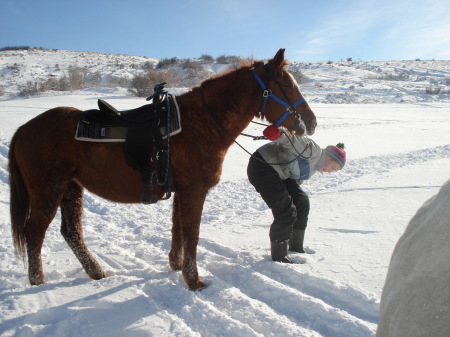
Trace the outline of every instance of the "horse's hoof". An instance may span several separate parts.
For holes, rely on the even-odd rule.
[[[38,286],[46,283],[44,282],[46,281],[30,281],[30,285],[33,286]]]
[[[178,271],[182,269],[180,264],[176,263],[169,263],[170,268],[175,271]]]
[[[43,274],[41,275],[30,277],[29,278],[30,285],[35,286],[36,286],[40,285],[45,284],[45,280]]]
[[[169,265],[172,270],[177,271],[181,270],[182,268],[182,264],[181,259],[178,255],[171,252],[169,254]]]
[[[202,281],[200,279],[194,286],[190,286],[189,289],[191,291],[201,291],[209,286]]]
[[[89,273],[88,275],[91,279],[96,280],[101,280],[101,279],[109,277],[110,275],[102,270],[101,271],[94,273]]]

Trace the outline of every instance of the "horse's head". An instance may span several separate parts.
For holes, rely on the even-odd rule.
[[[303,97],[294,78],[285,68],[287,64],[284,58],[284,53],[285,49],[280,49],[273,59],[269,60],[265,65],[263,62],[255,62],[253,73],[262,88],[262,101],[259,116],[263,117],[276,126],[283,126],[290,131],[299,135],[309,134],[310,135],[314,134],[317,123],[315,115]]]

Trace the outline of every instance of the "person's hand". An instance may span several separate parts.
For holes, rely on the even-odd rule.
[[[281,136],[281,132],[277,126],[273,125],[270,125],[272,126],[268,126],[263,132],[263,135],[268,139],[272,141],[277,139]]]

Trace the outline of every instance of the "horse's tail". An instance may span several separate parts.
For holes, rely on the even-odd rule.
[[[21,173],[16,160],[16,155],[15,146],[20,133],[20,128],[12,138],[9,151],[9,171],[10,193],[10,205],[11,225],[12,233],[16,255],[23,260],[25,259],[26,242],[25,231],[25,225],[30,213],[30,202],[28,193]]]

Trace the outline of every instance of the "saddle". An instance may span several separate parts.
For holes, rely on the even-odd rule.
[[[169,199],[173,190],[170,168],[170,136],[181,132],[179,110],[174,96],[164,90],[164,82],[155,86],[153,95],[147,98],[153,102],[132,110],[119,111],[108,103],[102,100],[98,100],[98,109],[84,111],[78,123],[75,139],[82,141],[99,142],[124,142],[124,154],[127,164],[140,172],[144,185],[141,201],[145,204],[158,202],[158,196],[154,188],[154,183],[160,185],[164,195],[162,199]],[[148,190],[152,192],[148,199]]]

